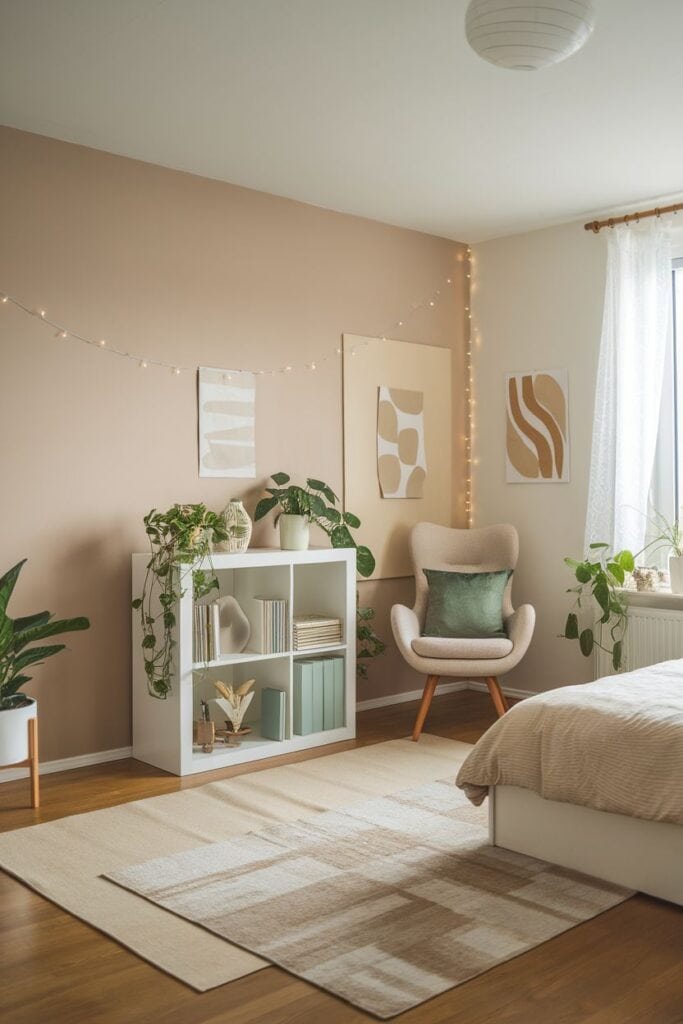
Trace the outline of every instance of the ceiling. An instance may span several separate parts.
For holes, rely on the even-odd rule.
[[[642,201],[680,195],[683,188],[683,133],[680,129],[683,20],[682,0],[597,0],[598,24],[585,49],[564,63],[537,73],[511,72],[488,65],[470,50],[463,35],[466,0],[0,0],[0,122],[14,127],[371,218],[462,240],[475,241],[557,223]]]

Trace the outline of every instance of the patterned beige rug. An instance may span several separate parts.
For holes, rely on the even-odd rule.
[[[480,810],[471,806],[450,779],[321,814],[308,821],[282,825],[113,872],[106,877],[159,906],[232,942],[381,1018],[390,1018],[559,934],[625,900],[631,892],[534,859],[489,846]]]

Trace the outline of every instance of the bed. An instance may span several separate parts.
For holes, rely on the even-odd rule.
[[[507,849],[527,854],[683,905],[683,660],[675,660],[591,683],[561,688],[534,696],[516,705],[481,738],[460,769],[456,782],[474,804],[481,804],[488,796],[491,843]]]

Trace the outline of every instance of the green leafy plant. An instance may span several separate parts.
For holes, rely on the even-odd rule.
[[[257,522],[277,507],[276,524],[282,514],[303,516],[320,527],[328,535],[333,548],[356,548],[358,574],[368,578],[375,569],[375,558],[366,546],[357,544],[350,531],[361,527],[360,519],[352,513],[340,511],[337,507],[338,497],[325,482],[309,477],[304,488],[290,483],[290,475],[279,472],[270,477],[276,487],[265,488],[268,496],[261,499],[257,504],[254,517]]]
[[[663,548],[676,557],[683,557],[683,529],[678,518],[670,521],[661,513],[653,511],[652,516],[648,517],[651,525],[657,533],[646,546],[646,550],[653,549],[652,555]]]
[[[173,660],[176,643],[173,635],[176,624],[174,605],[185,594],[184,582],[190,577],[195,601],[208,594],[219,586],[211,560],[211,543],[228,539],[223,515],[207,510],[204,504],[175,504],[165,512],[151,511],[143,518],[151,552],[141,595],[133,600],[132,606],[140,612],[144,666],[150,695],[159,699],[166,699],[172,688]],[[160,612],[156,611],[155,595],[161,608]],[[208,563],[208,568],[202,568],[199,563]]]
[[[374,608],[368,607],[360,607],[357,596],[357,620],[356,624],[357,646],[357,677],[364,679],[368,679],[368,667],[365,661],[384,654],[386,645],[374,630],[373,621],[375,614]]]
[[[55,644],[31,646],[50,637],[69,632],[88,629],[90,624],[88,618],[80,617],[63,620],[54,620],[52,612],[44,611],[12,620],[7,613],[7,607],[22,568],[27,559],[23,559],[0,578],[0,712],[25,705],[29,701],[20,690],[32,677],[23,671],[31,665],[36,667],[52,656],[65,649],[65,644]]]
[[[568,615],[563,636],[570,640],[578,640],[582,654],[588,658],[596,646],[610,655],[615,672],[622,668],[623,640],[626,632],[628,607],[625,598],[618,590],[624,585],[626,573],[632,572],[635,567],[635,557],[629,550],[623,550],[615,554],[611,553],[607,543],[597,542],[589,546],[589,556],[581,562],[568,557],[563,560],[574,574],[577,584],[566,591],[576,595],[574,607],[579,610],[587,607],[593,615],[597,604],[598,618],[591,625],[579,630],[579,614],[573,610]],[[608,640],[603,627],[607,627]]]

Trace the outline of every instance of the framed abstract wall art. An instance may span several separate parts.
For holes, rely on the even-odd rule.
[[[566,370],[511,373],[506,376],[506,482],[511,483],[548,483],[569,481],[568,381]]]

